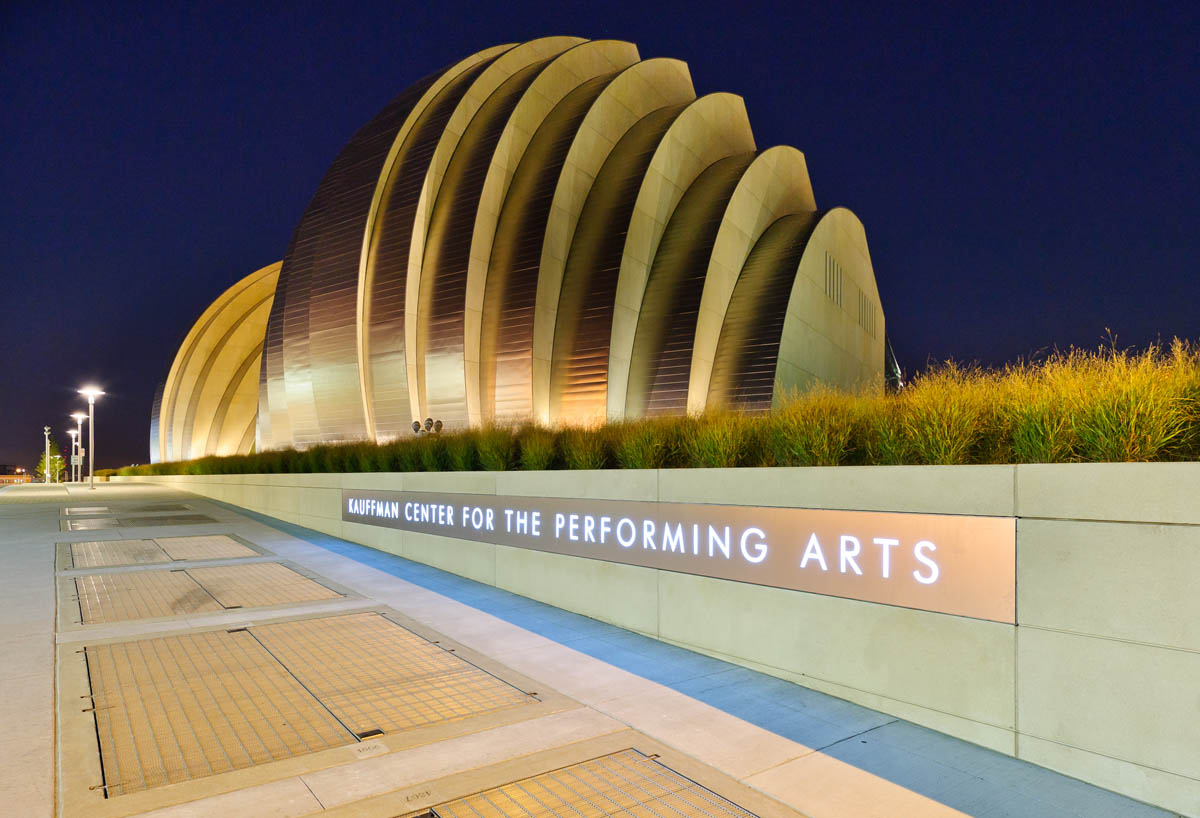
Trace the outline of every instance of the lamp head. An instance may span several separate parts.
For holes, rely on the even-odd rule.
[[[88,398],[89,404],[94,403],[95,399],[105,394],[105,393],[96,386],[92,385],[88,385],[78,390],[79,394],[83,395]]]
[[[75,412],[70,415],[70,417],[80,423],[88,417],[87,413],[83,412]]]
[[[44,435],[48,435],[50,431],[50,427],[48,426],[44,426]]]
[[[73,440],[78,434],[78,430],[76,429],[68,429],[67,432],[72,438]]]

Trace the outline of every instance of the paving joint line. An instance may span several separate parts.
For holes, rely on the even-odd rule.
[[[900,722],[900,719],[894,718],[884,723],[880,724],[830,743],[815,749],[814,752],[823,752],[831,748],[893,724]]]

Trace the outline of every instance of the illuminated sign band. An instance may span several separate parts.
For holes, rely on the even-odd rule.
[[[1009,623],[1015,622],[1015,519],[1007,518],[626,501],[567,499],[444,493],[343,490],[342,519],[350,522],[529,549]]]

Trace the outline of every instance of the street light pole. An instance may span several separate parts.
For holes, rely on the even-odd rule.
[[[75,458],[77,453],[78,443],[78,430],[67,430],[72,442],[71,448],[70,477],[71,482],[75,482],[74,478],[75,466]]]
[[[49,435],[50,427],[45,425],[44,430],[45,447],[44,464],[44,483],[48,485],[50,482],[50,452]]]
[[[96,386],[86,386],[78,392],[88,398],[89,406],[88,418],[89,426],[89,450],[87,455],[89,471],[89,490],[94,490],[94,462],[95,458],[94,441],[94,409],[95,399],[105,393]]]
[[[75,467],[76,478],[76,482],[82,482],[82,461],[84,453],[82,444],[83,440],[82,433],[82,426],[83,420],[87,418],[87,414],[80,411],[72,414],[71,417],[77,421],[78,429],[78,438],[80,461]]]

